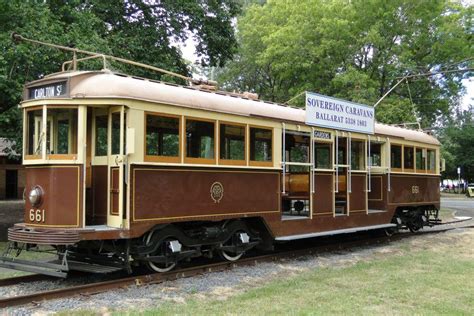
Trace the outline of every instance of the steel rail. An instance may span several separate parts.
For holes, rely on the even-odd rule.
[[[202,265],[164,273],[158,273],[135,276],[131,276],[119,279],[99,282],[76,286],[17,296],[0,299],[0,308],[10,307],[32,303],[40,303],[44,301],[80,295],[91,295],[129,286],[139,286],[147,284],[155,284],[178,279],[190,277],[207,273],[221,271],[243,266],[248,266],[264,262],[269,262],[278,260],[282,258],[295,257],[311,254],[344,249],[361,246],[384,243],[425,234],[436,234],[461,228],[474,228],[474,224],[469,226],[453,227],[431,231],[426,231],[415,233],[402,233],[392,236],[386,236],[374,238],[367,238],[360,240],[353,240],[335,244],[331,244],[302,249],[280,252],[254,257],[245,258],[235,262],[222,262]]]

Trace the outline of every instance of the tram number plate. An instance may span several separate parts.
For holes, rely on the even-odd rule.
[[[31,222],[45,223],[45,210],[36,209],[30,209],[29,214],[30,223]]]
[[[412,186],[412,192],[413,194],[417,194],[420,193],[419,188],[419,186]]]

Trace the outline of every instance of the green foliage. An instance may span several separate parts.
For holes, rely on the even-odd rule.
[[[446,169],[444,176],[448,178],[457,178],[457,168],[461,166],[461,177],[468,180],[470,182],[474,182],[474,109],[472,106],[469,110],[460,112],[456,114],[454,119],[448,121],[447,126],[441,133],[440,138],[442,145],[442,155],[446,162]]]
[[[190,74],[186,63],[182,58],[177,43],[193,36],[197,44],[196,51],[203,66],[222,66],[235,53],[236,43],[231,20],[239,13],[240,5],[233,0],[205,0],[156,1],[134,0],[107,1],[93,0],[88,1],[74,0],[64,1],[56,0],[38,1],[0,0],[0,112],[0,136],[16,140],[17,148],[21,148],[21,115],[15,108],[21,100],[22,88],[26,82],[38,79],[46,75],[60,70],[62,62],[72,58],[71,54],[67,54],[55,49],[23,43],[14,43],[11,38],[11,33],[16,32],[28,38],[117,56],[163,68],[186,75]],[[162,79],[162,74],[152,73],[135,67],[112,63],[109,68],[130,74]],[[100,69],[101,65],[98,61],[90,61],[83,64],[82,69]]]
[[[416,74],[472,66],[472,59],[457,63],[473,56],[472,35],[473,7],[463,7],[460,3],[446,0],[439,1],[375,0],[365,1],[325,0],[302,0],[296,5],[289,1],[275,0],[262,5],[251,5],[238,21],[238,40],[241,46],[233,61],[226,68],[219,71],[219,79],[225,89],[257,92],[262,98],[280,102],[284,102],[304,91],[312,91],[372,105],[402,77],[408,74]],[[454,97],[462,94],[461,73],[449,73],[431,77],[420,77],[409,80],[409,86],[402,84],[381,104],[384,108],[378,118],[387,123],[398,123],[419,120],[423,126],[429,126],[438,120],[440,116],[448,115]],[[304,98],[300,97],[291,103],[303,106]]]

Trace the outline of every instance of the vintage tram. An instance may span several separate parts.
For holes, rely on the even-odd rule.
[[[415,231],[437,219],[439,205],[440,143],[425,132],[375,123],[374,134],[306,125],[305,110],[259,100],[253,95],[216,91],[210,86],[197,85],[183,86],[104,71],[64,71],[27,84],[24,90],[24,100],[20,106],[23,112],[23,163],[26,169],[25,210],[24,223],[15,224],[8,232],[10,246],[0,261],[0,266],[63,277],[71,270],[107,272],[123,269],[130,271],[136,266],[145,265],[157,272],[169,271],[180,261],[199,256],[219,254],[226,260],[237,260],[252,247],[271,249],[275,242],[361,231],[383,229],[392,232],[399,228],[408,228]],[[38,245],[50,245],[58,254],[57,262],[30,262],[14,257],[21,251],[33,250]]]

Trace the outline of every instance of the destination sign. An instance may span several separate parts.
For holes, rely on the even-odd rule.
[[[331,134],[327,132],[318,131],[314,131],[314,138],[330,140],[331,138]]]
[[[369,106],[355,103],[322,95],[316,93],[306,92],[306,124],[316,126],[326,127],[341,130],[357,132],[368,134],[374,134],[374,127],[375,117],[374,108]]]
[[[37,99],[46,98],[57,97],[62,96],[66,94],[66,83],[64,80],[63,82],[59,82],[41,86],[29,88],[29,99]]]

